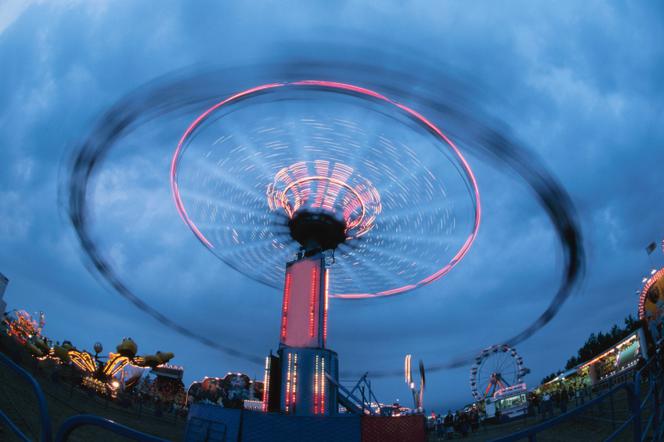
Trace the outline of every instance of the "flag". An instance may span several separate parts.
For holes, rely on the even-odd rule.
[[[651,254],[656,250],[657,246],[655,242],[652,242],[646,247],[646,251],[649,256]]]

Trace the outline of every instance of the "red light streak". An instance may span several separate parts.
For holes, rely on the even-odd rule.
[[[288,414],[291,400],[291,382],[292,360],[292,353],[288,353],[287,378],[286,376],[286,393],[284,397],[285,401],[285,410]]]
[[[313,397],[314,407],[314,414],[325,414],[325,357],[323,356],[315,355],[314,364],[314,393]]]
[[[281,339],[284,340],[287,334],[287,323],[288,307],[290,295],[291,287],[291,281],[292,275],[287,271],[284,293],[284,298],[282,315],[281,334]]]
[[[271,364],[270,357],[266,357],[264,377],[264,384],[262,411],[266,412],[268,411],[269,394],[270,384],[270,368]]]
[[[213,244],[207,239],[189,217],[182,201],[177,181],[177,167],[180,155],[184,148],[184,144],[187,139],[198,126],[213,112],[226,104],[259,91],[283,86],[285,84],[277,83],[273,83],[255,87],[235,94],[219,102],[208,109],[192,122],[181,137],[171,161],[170,176],[170,180],[172,193],[176,207],[181,217],[194,233],[204,244],[210,248],[214,248]]]
[[[292,390],[292,398],[290,402],[295,406],[296,402],[297,394],[296,396],[297,386],[297,353],[295,353],[293,359],[293,372],[292,383],[293,381]]]
[[[325,359],[326,358],[322,357],[321,379],[320,396],[320,410],[321,414],[325,414],[325,384],[326,380],[325,375]]]
[[[288,353],[287,377],[286,378],[286,393],[284,397],[285,403],[285,411],[288,413],[291,409],[291,405],[295,407],[296,400],[297,396],[297,353]]]
[[[662,268],[647,279],[641,291],[640,296],[638,310],[639,319],[645,319],[645,308],[646,298],[649,291],[651,287],[661,279],[664,275],[664,268]]]
[[[408,386],[412,382],[411,367],[411,355],[407,354],[404,361],[404,366],[405,382]]]
[[[329,293],[329,269],[325,269],[324,276],[325,280],[324,281],[324,300],[323,333],[323,347],[325,347],[327,338],[328,309]]]
[[[310,300],[310,337],[314,337],[315,333],[315,324],[316,302],[316,296],[318,292],[317,270],[315,266],[312,269],[311,279]]]
[[[314,414],[318,414],[319,410],[318,402],[319,400],[319,355],[315,355],[314,372],[314,393],[313,397],[314,407]]]
[[[291,218],[299,208],[298,206],[291,206],[288,200],[287,193],[293,189],[298,187],[303,183],[313,181],[320,181],[333,183],[346,189],[353,194],[357,201],[357,205],[362,209],[359,217],[355,219],[345,219],[348,231],[363,223],[367,211],[365,205],[364,201],[356,189],[351,186],[347,183],[337,179],[320,175],[314,176],[307,176],[296,180],[287,185],[284,190],[275,195],[275,199],[278,199],[279,206],[283,208]],[[316,199],[313,205],[320,207],[322,203],[323,192],[317,190],[316,195]],[[310,187],[301,187],[302,192],[308,196],[311,191]],[[371,226],[366,227],[370,229]]]

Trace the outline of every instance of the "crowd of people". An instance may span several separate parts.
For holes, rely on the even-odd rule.
[[[468,436],[470,432],[475,432],[479,429],[480,421],[479,411],[476,407],[472,407],[468,410],[458,410],[454,413],[449,409],[446,415],[437,414],[432,420],[432,426],[431,430],[435,432],[438,438],[452,439],[458,436],[463,438]]]
[[[553,417],[557,409],[562,413],[567,412],[570,406],[578,406],[583,404],[592,397],[592,389],[583,383],[573,383],[571,384],[562,384],[550,389],[539,392],[533,392],[529,394],[528,401],[529,415],[534,416],[539,416],[543,418]]]
[[[571,382],[565,383],[561,382],[544,389],[529,392],[527,396],[527,416],[536,418],[547,419],[566,412],[572,408],[584,404],[592,398],[593,394],[592,388],[582,382]],[[428,421],[428,430],[436,435],[437,440],[447,439],[464,438],[480,429],[480,424],[485,421],[482,410],[474,405],[463,410],[452,411],[448,410],[447,414],[433,414]],[[491,422],[498,423],[502,421],[499,409]]]

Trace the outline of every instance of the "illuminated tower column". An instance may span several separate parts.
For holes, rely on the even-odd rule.
[[[316,254],[315,256],[302,258],[287,264],[286,271],[281,323],[280,346],[301,347],[325,348],[327,321],[327,271],[323,254]]]
[[[336,352],[325,348],[327,333],[328,277],[324,255],[318,252],[312,256],[305,256],[287,264],[281,320],[279,353],[281,382],[280,401],[280,410],[285,413],[303,415],[328,415],[337,413],[337,405],[336,390],[327,378],[326,374],[338,380],[338,361]]]

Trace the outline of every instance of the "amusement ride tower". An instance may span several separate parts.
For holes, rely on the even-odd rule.
[[[266,358],[264,410],[301,415],[329,415],[338,413],[339,387],[338,354],[327,347],[329,298],[362,299],[402,294],[435,281],[451,270],[467,253],[477,233],[480,219],[479,193],[472,171],[456,146],[436,126],[415,111],[376,92],[349,84],[312,80],[269,84],[242,91],[212,105],[187,128],[177,147],[171,166],[171,186],[176,206],[182,218],[202,244],[230,266],[263,283],[283,289],[278,353]]]
[[[381,208],[379,195],[369,182],[352,173],[352,169],[341,164],[330,165],[327,161],[316,161],[310,164],[300,162],[279,171],[267,191],[270,210],[282,210],[287,215],[290,235],[301,246],[296,258],[286,265],[278,358],[267,358],[266,365],[264,409],[275,409],[276,401],[270,407],[270,397],[279,397],[279,409],[287,413],[306,414],[322,414],[337,413],[338,362],[336,352],[326,348],[329,292],[329,271],[327,262],[340,244],[361,236],[370,230]],[[281,378],[281,383],[274,383],[275,373]]]

